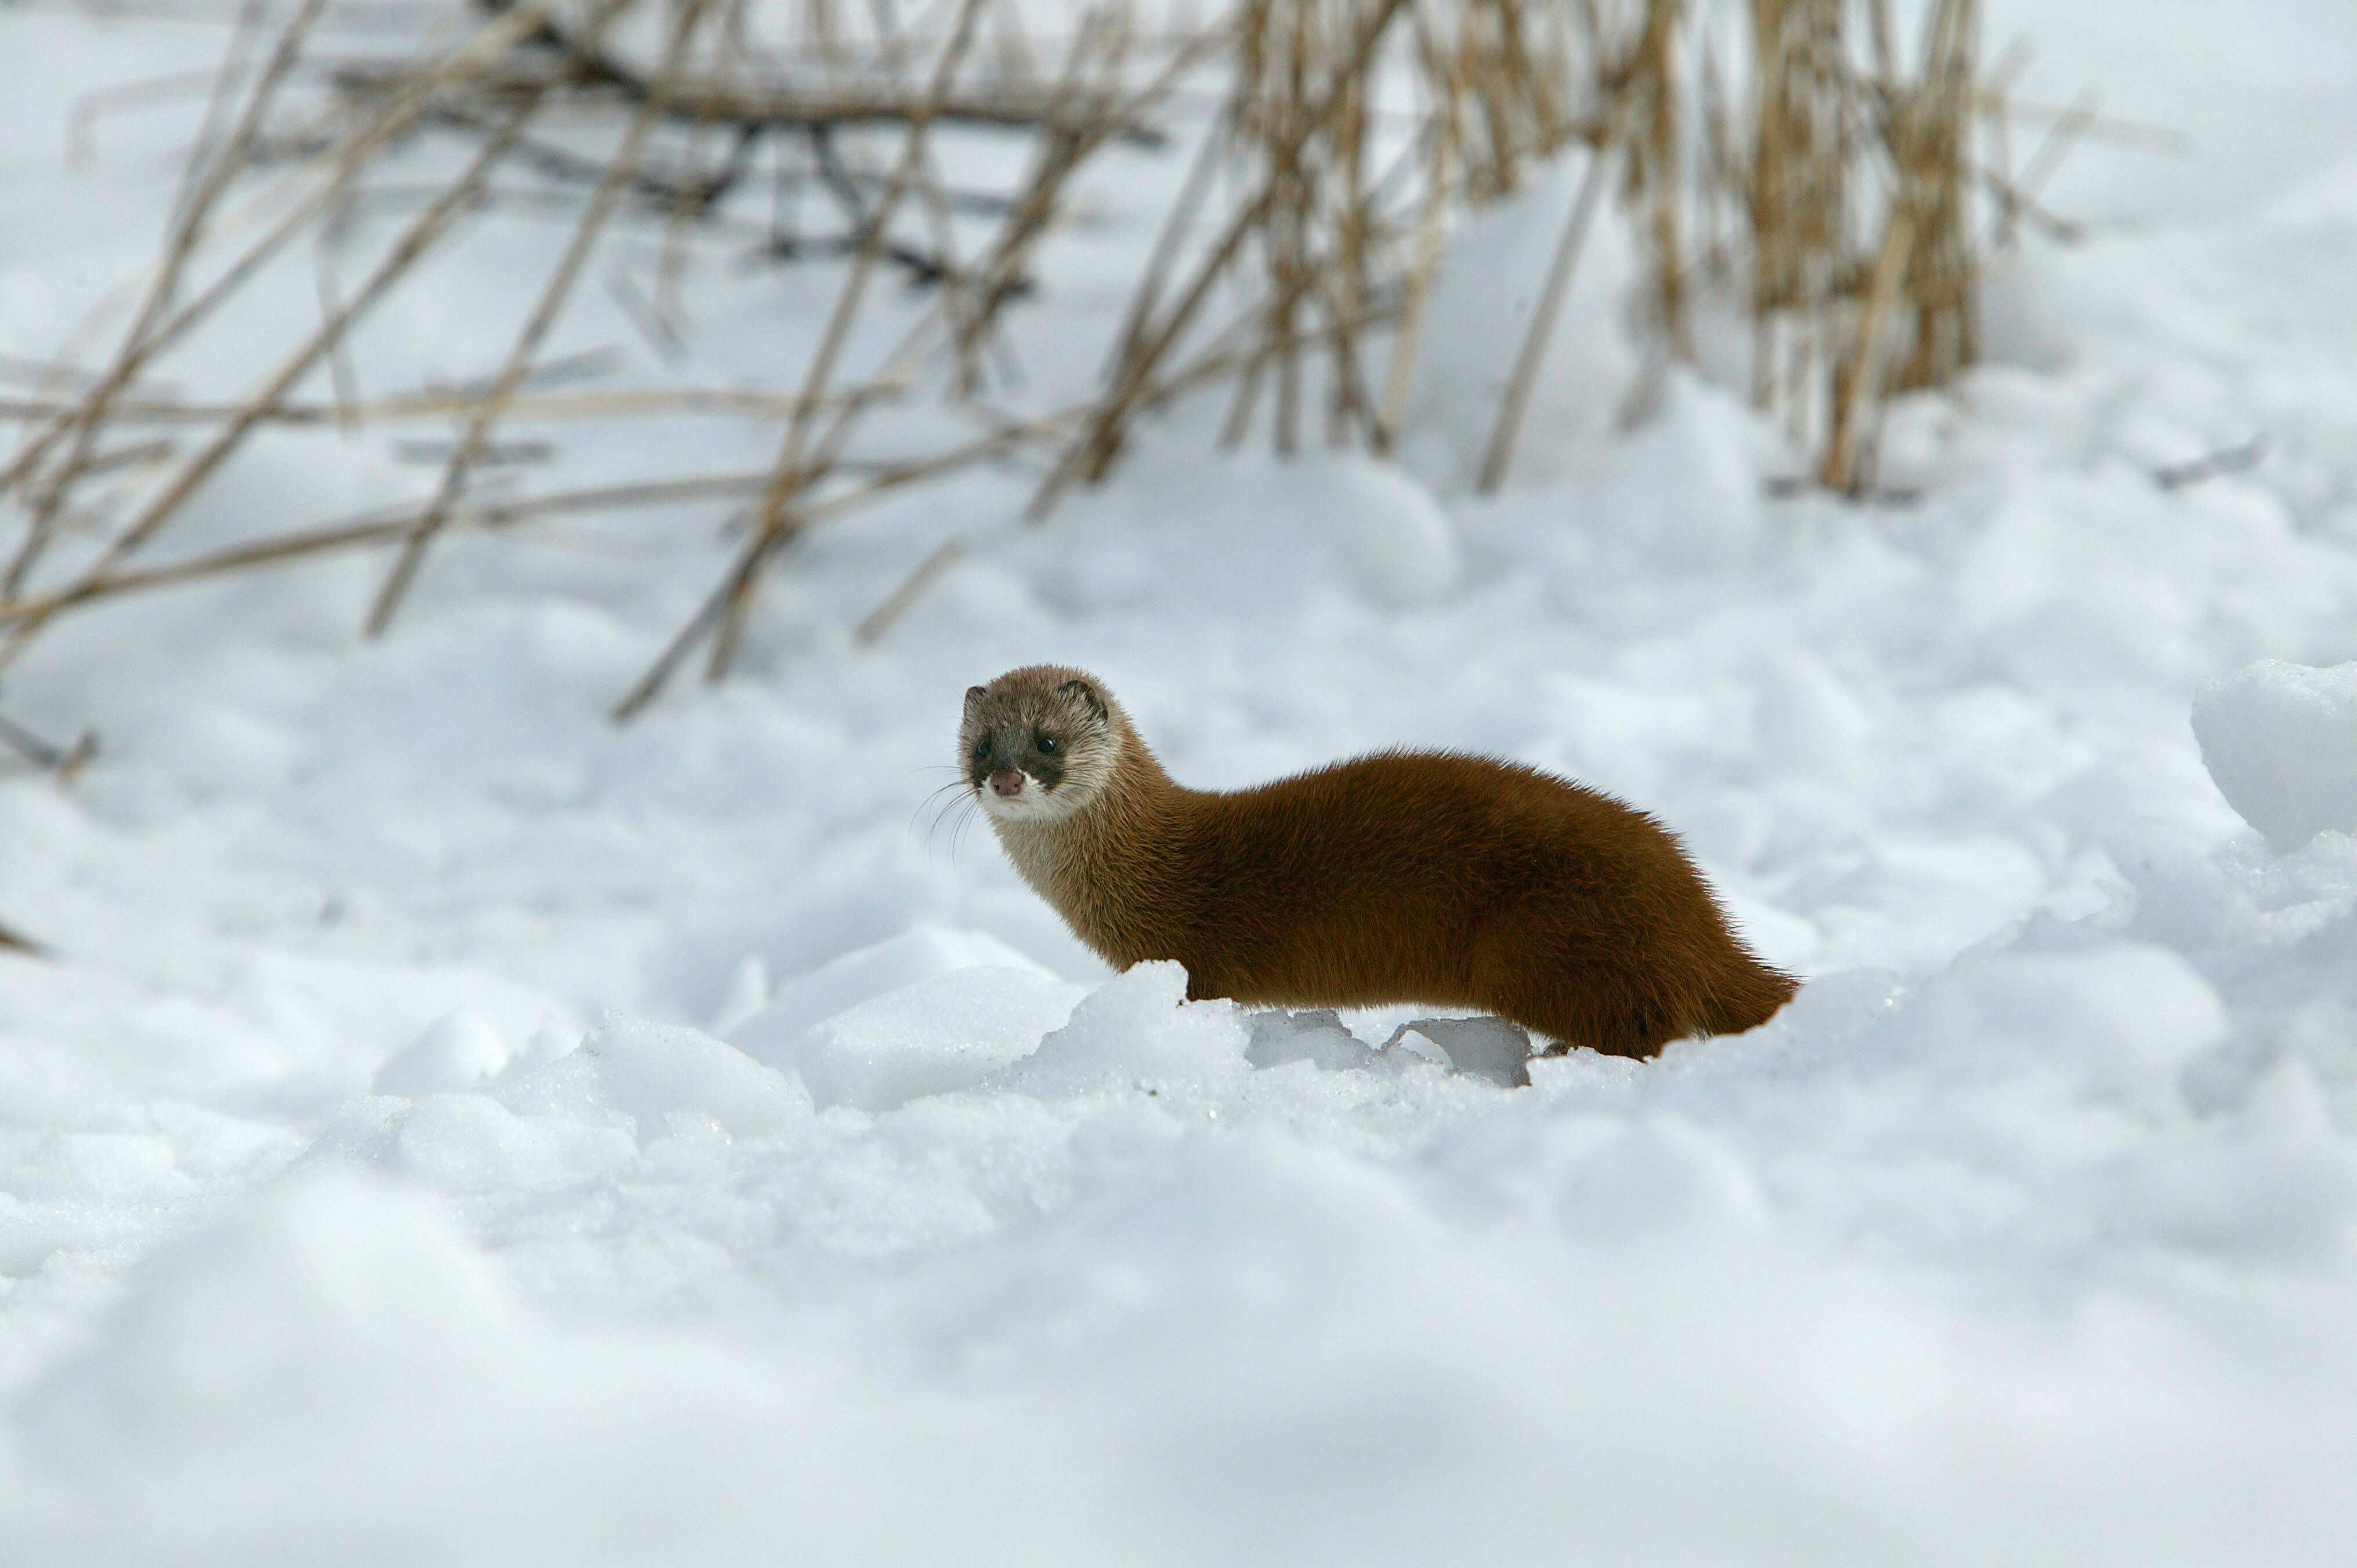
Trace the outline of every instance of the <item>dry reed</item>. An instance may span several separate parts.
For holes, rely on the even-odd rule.
[[[616,710],[639,712],[699,648],[710,680],[731,667],[763,578],[808,529],[892,490],[1022,451],[1045,459],[1028,516],[1107,473],[1137,421],[1184,392],[1227,383],[1223,439],[1392,446],[1405,412],[1449,225],[1463,210],[1523,190],[1539,164],[1575,151],[1588,163],[1501,400],[1479,482],[1502,483],[1584,241],[1609,195],[1622,204],[1645,261],[1644,317],[1662,358],[1689,358],[1712,290],[1732,295],[1752,325],[1752,395],[1787,420],[1827,487],[1869,487],[1881,406],[1889,395],[1947,384],[1979,351],[1975,300],[1986,244],[2044,216],[2035,192],[2061,151],[2099,122],[2088,107],[2061,112],[2019,174],[1977,156],[1976,129],[2018,109],[1978,69],[1978,0],[1928,0],[1918,64],[1902,70],[1889,0],[1749,0],[1736,58],[1715,53],[1709,18],[1679,0],[1240,0],[1216,26],[1157,33],[1118,0],[1088,10],[1049,69],[1010,0],[953,0],[921,36],[878,6],[858,20],[829,0],[794,0],[791,44],[753,48],[744,0],[670,0],[661,58],[642,67],[605,41],[634,0],[488,0],[471,34],[434,58],[339,61],[321,102],[307,51],[337,7],[304,0],[256,70],[222,73],[165,245],[109,360],[0,403],[25,433],[0,481],[23,522],[0,579],[0,666],[15,660],[56,616],[124,595],[351,550],[392,550],[365,629],[387,628],[440,538],[597,508],[749,499],[749,527],[716,585]],[[764,231],[770,259],[833,258],[844,271],[822,330],[788,391],[629,387],[551,392],[543,349],[619,213],[645,212],[664,225],[651,288],[617,270],[608,289],[666,359],[683,341],[685,245],[744,231],[728,205],[795,147],[843,231]],[[986,413],[990,365],[1014,362],[1017,311],[1083,172],[1112,145],[1149,143],[1221,55],[1228,71],[1090,398],[1040,417]],[[500,170],[571,195],[574,227],[496,366],[477,386],[364,399],[348,360],[353,330],[465,218],[494,206]],[[257,428],[361,428],[416,418],[455,424],[440,480],[423,507],[284,532],[158,564],[139,559]],[[431,125],[476,144],[349,292],[320,263],[321,317],[246,397],[180,393],[155,379],[174,350],[307,233],[326,257],[385,154]],[[505,424],[640,413],[776,419],[777,456],[762,474],[665,475],[604,489],[473,502],[467,492]],[[986,415],[988,434],[877,467],[844,461],[854,434],[886,398],[929,392]],[[1032,138],[1019,177],[1005,191],[951,191],[935,167],[937,133],[961,124]],[[878,364],[848,363],[887,264],[930,290],[928,306]],[[594,159],[529,134],[550,106],[622,120],[612,151]],[[953,535],[859,624],[862,641],[880,635],[965,548]],[[898,139],[888,169],[853,167],[838,134],[858,125]],[[295,171],[231,209],[296,146]],[[963,258],[955,217],[992,225]],[[51,559],[70,532],[81,559],[61,573]],[[185,456],[153,427],[194,428]],[[331,397],[293,395],[319,372]]]

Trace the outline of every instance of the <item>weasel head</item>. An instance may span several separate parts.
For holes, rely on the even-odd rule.
[[[1102,683],[1080,671],[1053,665],[1018,669],[966,692],[960,734],[961,761],[967,786],[995,826],[1049,826],[1068,821],[1088,806],[1111,782],[1122,757],[1126,721]]]

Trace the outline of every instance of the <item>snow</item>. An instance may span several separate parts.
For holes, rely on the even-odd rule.
[[[722,1034],[750,1057],[797,1076],[820,1105],[850,1104],[870,1112],[890,1111],[912,1099],[974,1087],[992,1072],[1032,1052],[1046,1034],[1064,1025],[1084,988],[1060,981],[1030,958],[986,934],[921,925],[891,939],[844,955],[784,986],[770,1004]]]
[[[2279,853],[2299,848],[2323,832],[2357,832],[2357,661],[2320,670],[2269,659],[2205,684],[2196,695],[2191,720],[2206,766],[2228,802]]]
[[[1064,1026],[1045,1037],[1003,1077],[1006,1087],[1044,1096],[1097,1089],[1143,1091],[1155,1095],[1178,1090],[1224,1087],[1249,1071],[1246,1053],[1251,1033],[1239,1008],[1231,1003],[1186,1003],[1188,978],[1183,966],[1167,960],[1138,964],[1082,999]]]
[[[748,1026],[741,1043],[755,1057],[794,1069],[821,1104],[850,1103],[872,1112],[888,1111],[916,1097],[972,1088],[996,1070],[1028,1055],[1068,1018],[1083,990],[1019,967],[974,966],[906,986],[831,1016],[795,1040],[780,1044]]]
[[[1468,493],[1515,332],[1482,309],[1543,270],[1576,168],[1456,235],[1398,465],[1215,449],[1217,396],[1146,425],[1110,483],[1022,530],[1030,472],[976,472],[820,530],[776,574],[730,683],[680,691],[624,730],[602,715],[719,574],[725,510],[626,516],[439,550],[390,638],[356,637],[381,563],[348,561],[157,596],[59,622],[0,692],[12,720],[104,745],[75,783],[0,775],[0,918],[54,955],[0,954],[0,1562],[96,1563],[2347,1563],[2357,1547],[2357,837],[2348,790],[2357,630],[2357,348],[2345,302],[2357,223],[2357,42],[2342,5],[2283,3],[2227,28],[2198,6],[1999,16],[2042,46],[2024,88],[2059,103],[2094,81],[2113,112],[2199,133],[2181,165],[2091,141],[2050,193],[2086,238],[2030,244],[1992,286],[1992,358],[1955,393],[1892,410],[1877,505],[1776,490],[1799,459],[1708,376],[1648,370],[1626,331],[1629,235],[1598,230],[1505,491]],[[1171,965],[1109,974],[957,811],[931,822],[965,686],[1040,659],[1102,675],[1182,781],[1228,788],[1391,744],[1469,747],[1570,773],[1653,811],[1682,835],[1756,945],[1808,983],[1766,1028],[1631,1061],[1521,1058],[1515,1031],[1405,1005],[1337,1016],[1189,1002]],[[20,9],[0,15],[0,60],[22,61],[0,179],[0,352],[39,357],[147,253],[199,105],[106,121],[92,166],[67,169],[56,132],[73,92],[206,59],[219,28]],[[563,238],[561,225],[495,220],[416,279],[356,354],[371,391],[485,371]],[[1084,385],[1185,156],[1120,150],[1029,310],[1062,351],[1026,359],[1041,407]],[[227,467],[172,537],[188,550],[425,492],[436,478],[377,435],[275,436]],[[712,264],[693,278],[690,380],[774,385],[808,353],[836,274]],[[776,432],[755,421],[548,425],[560,454],[532,486],[764,464]],[[314,307],[307,256],[272,297],[191,348],[206,385],[250,381],[268,332]],[[875,648],[849,628],[953,528],[968,555]],[[664,373],[599,290],[585,289],[549,352],[621,344],[636,375]],[[2258,439],[2257,465],[2172,488],[2155,472]],[[1007,144],[945,131],[944,159],[987,169]],[[917,406],[880,424],[879,450],[939,431]]]
[[[478,1015],[460,1010],[438,1019],[409,1045],[387,1058],[371,1081],[376,1093],[414,1098],[438,1091],[468,1090],[497,1074],[511,1059],[512,1052],[493,1026]]]

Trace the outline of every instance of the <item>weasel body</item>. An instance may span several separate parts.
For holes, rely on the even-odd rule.
[[[1738,1033],[1766,1022],[1794,993],[1796,983],[1748,952],[1677,841],[1650,817],[1600,793],[1523,766],[1455,754],[1387,751],[1232,793],[1190,790],[1170,779],[1103,684],[1078,670],[1034,665],[967,691],[960,734],[965,779],[1017,870],[1094,951],[1117,967],[1171,958],[1187,967],[1190,997],[1227,997],[1247,1004],[1337,1008],[1413,1003],[1489,1011],[1568,1047],[1643,1058],[1684,1035]]]

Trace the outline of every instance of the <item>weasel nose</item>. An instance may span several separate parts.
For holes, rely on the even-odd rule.
[[[1002,798],[1012,798],[1020,793],[1024,781],[1023,777],[1017,770],[1005,769],[993,774],[990,780],[991,786],[996,794]]]

